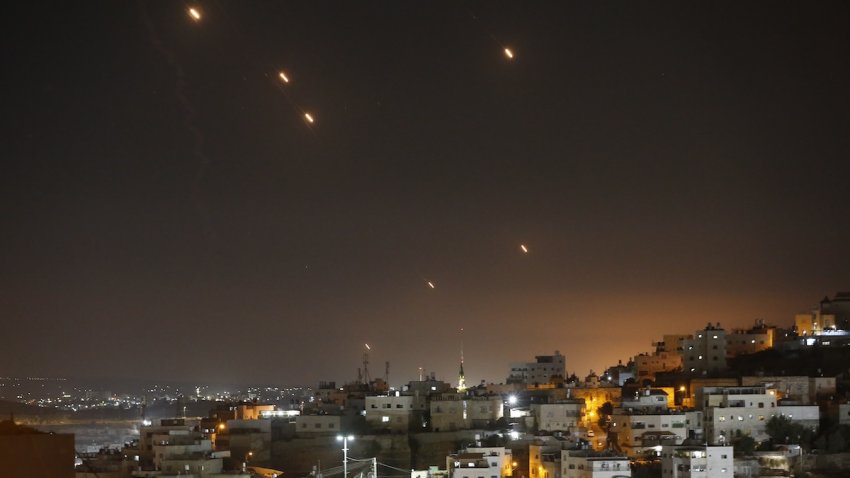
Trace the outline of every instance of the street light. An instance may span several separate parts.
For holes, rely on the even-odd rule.
[[[343,478],[347,478],[347,455],[348,449],[347,444],[349,440],[355,440],[353,435],[342,436],[344,435],[338,435],[337,440],[343,442],[343,447],[342,449],[344,454],[343,465]]]
[[[245,471],[249,462],[253,457],[253,451],[249,451],[245,454],[243,462],[243,471]]]

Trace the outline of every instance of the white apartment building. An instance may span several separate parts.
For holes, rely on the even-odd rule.
[[[373,429],[390,430],[400,432],[405,432],[417,428],[421,429],[423,417],[428,408],[427,397],[414,395],[369,396],[365,398],[366,421]]]
[[[528,362],[512,363],[510,374],[507,379],[507,383],[521,383],[526,385],[541,384],[547,384],[553,382],[553,377],[563,379],[566,375],[565,358],[558,350],[552,355],[543,355],[535,357],[535,362]]]
[[[536,426],[538,431],[559,431],[564,432],[577,430],[579,427],[586,426],[585,419],[585,404],[584,400],[564,400],[556,403],[548,404],[530,404],[530,410],[535,419]]]
[[[817,406],[798,405],[790,406],[778,406],[775,390],[768,390],[763,387],[705,387],[698,393],[703,410],[705,437],[711,445],[723,445],[730,444],[732,439],[739,434],[748,435],[758,442],[769,439],[766,430],[766,425],[772,416],[782,416],[813,429],[817,428],[819,420],[819,410]]]
[[[657,414],[629,413],[616,408],[608,429],[609,440],[613,438],[621,451],[631,457],[639,455],[658,446],[669,445],[679,445],[686,439],[688,434],[685,413],[663,413]]]
[[[647,413],[656,412],[660,413],[668,411],[669,406],[668,393],[659,389],[651,389],[647,388],[639,391],[633,396],[623,396],[621,399],[621,408],[625,410],[641,411]]]
[[[606,452],[594,452],[587,450],[563,450],[561,458],[561,478],[631,478],[631,471],[629,458]]]
[[[733,447],[729,446],[665,446],[661,448],[662,478],[721,478],[725,477],[732,478],[734,473]]]

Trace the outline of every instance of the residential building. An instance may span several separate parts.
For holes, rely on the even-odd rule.
[[[836,382],[835,377],[780,376],[743,376],[741,380],[741,386],[763,386],[770,390],[775,390],[777,400],[785,399],[794,401],[806,405],[816,403],[818,399],[833,396],[836,392]]]
[[[451,455],[446,458],[447,468],[450,478],[504,478],[512,476],[514,465],[512,458],[511,450],[503,447],[470,447],[456,454]]]
[[[607,382],[621,387],[630,379],[634,379],[635,375],[636,365],[634,361],[630,361],[627,365],[623,365],[622,361],[618,361],[617,365],[606,369],[604,375]]]
[[[223,443],[235,459],[249,460],[255,464],[269,464],[271,460],[271,435],[272,419],[253,419],[239,420],[227,420],[227,429],[226,438],[226,442]],[[328,416],[331,420],[336,419],[337,424],[340,417]],[[217,444],[222,441],[220,436],[217,440]],[[296,416],[296,424],[298,419],[302,416]]]
[[[463,399],[463,395],[456,393],[445,393],[432,396],[429,406],[431,421],[431,430],[436,432],[443,431],[452,431],[466,429],[470,427],[469,415],[467,408],[467,401]]]
[[[632,476],[629,458],[625,456],[621,456],[611,452],[596,452],[589,450],[563,450],[561,458],[561,478],[628,478]]]
[[[766,432],[766,425],[772,416],[784,416],[802,425],[813,429],[817,428],[819,419],[819,410],[817,406],[796,405],[778,405],[776,398],[776,392],[762,387],[738,387],[716,388],[707,387],[701,390],[705,436],[711,445],[726,445],[731,443],[732,438],[740,434],[750,436],[759,443],[769,438]]]
[[[229,451],[216,452],[213,448],[211,439],[191,425],[188,425],[184,419],[163,419],[159,425],[141,427],[138,450],[124,450],[128,456],[139,455],[139,472],[157,471],[164,475],[193,475],[199,478],[207,478],[221,473],[223,466],[223,458],[231,456]]]
[[[418,394],[412,395],[402,395],[397,393],[389,396],[366,396],[366,421],[374,430],[388,430],[396,432],[406,432],[423,428],[424,415],[428,410],[428,405],[426,397]]]
[[[777,327],[768,325],[761,319],[757,319],[753,328],[745,329],[734,329],[731,334],[726,336],[726,355],[728,359],[740,355],[757,353],[772,348],[777,335]]]
[[[527,385],[549,384],[559,380],[562,382],[566,375],[565,358],[558,350],[552,355],[543,355],[535,357],[535,362],[524,362],[511,364],[510,374],[506,380],[510,383],[521,383]]]
[[[654,382],[657,374],[663,372],[675,371],[682,368],[683,364],[683,357],[681,353],[677,351],[673,352],[657,351],[651,354],[641,354],[634,357],[635,366],[637,373],[637,379],[638,383],[643,384],[647,381]]]
[[[557,431],[564,432],[569,432],[576,431],[580,427],[587,426],[585,422],[585,404],[584,400],[578,399],[571,399],[548,404],[530,404],[530,410],[535,419],[536,427],[538,431],[544,431],[553,432]]]
[[[504,404],[501,395],[490,394],[492,395],[472,396],[468,396],[465,398],[467,413],[471,428],[480,428],[494,425],[504,414]]]
[[[584,400],[587,414],[591,418],[595,415],[596,411],[606,403],[610,403],[615,408],[620,405],[622,392],[622,388],[611,383],[599,381],[597,376],[592,372],[586,378],[584,382],[572,387],[566,388],[568,398]]]
[[[663,446],[661,450],[662,478],[720,478],[727,477],[732,478],[734,473],[733,447],[729,446]]]
[[[561,469],[561,452],[565,443],[563,439],[556,437],[543,436],[535,438],[534,442],[529,444],[529,478],[559,478]]]
[[[709,323],[704,329],[698,331],[691,337],[682,341],[683,367],[686,372],[703,375],[708,373],[721,371],[726,369],[726,340],[725,331],[719,324],[713,325]]]
[[[295,417],[295,422],[296,434],[301,436],[334,435],[340,433],[341,427],[341,416],[337,415],[300,415]]]
[[[680,370],[683,366],[683,342],[691,338],[691,335],[676,335],[670,334],[664,335],[662,341],[652,343],[656,348],[652,354],[641,354],[635,357],[634,360],[638,383],[642,384],[646,381],[655,381],[656,374],[663,372],[669,372]]]
[[[819,306],[821,314],[829,314],[834,316],[837,329],[850,330],[850,292],[837,292],[832,300],[826,297],[820,302]]]
[[[665,412],[673,406],[673,394],[663,389],[655,388],[646,388],[635,391],[634,395],[628,397],[622,396],[620,407],[626,410],[635,411],[639,411],[647,413],[658,412],[658,413]]]
[[[688,437],[687,418],[684,413],[668,412],[656,413],[658,412],[646,413],[638,411],[629,412],[622,409],[615,409],[608,431],[609,440],[615,444],[617,450],[631,457],[641,455],[660,445],[679,445]]]

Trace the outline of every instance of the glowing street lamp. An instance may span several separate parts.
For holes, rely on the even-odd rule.
[[[355,436],[351,435],[344,436],[342,435],[338,435],[337,438],[338,441],[342,441],[343,445],[342,449],[344,454],[343,465],[343,478],[347,478],[347,456],[348,448],[347,444],[349,440],[353,441]]]

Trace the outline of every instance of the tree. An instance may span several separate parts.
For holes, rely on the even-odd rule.
[[[751,455],[755,449],[756,445],[756,441],[751,437],[747,435],[743,435],[735,438],[732,442],[734,449],[735,454],[742,456]]]
[[[774,416],[766,423],[766,432],[771,437],[771,441],[774,445],[779,444],[799,444],[805,448],[809,449],[814,433],[812,430],[801,425],[783,416]]]
[[[599,426],[602,427],[606,426],[614,410],[611,402],[606,402],[596,410],[599,416],[598,421]]]

